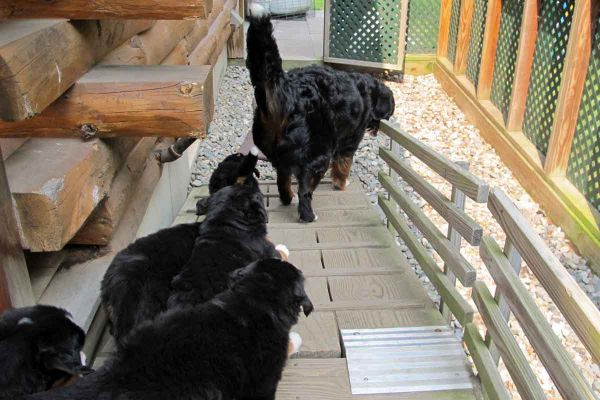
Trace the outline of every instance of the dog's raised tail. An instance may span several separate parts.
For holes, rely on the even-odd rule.
[[[276,41],[273,36],[273,27],[270,15],[264,7],[256,3],[250,4],[249,28],[247,34],[247,57],[246,64],[250,74],[251,81],[257,92],[257,101],[261,101],[260,92],[264,90],[267,95],[271,94],[276,88],[279,81],[283,76],[282,62]]]

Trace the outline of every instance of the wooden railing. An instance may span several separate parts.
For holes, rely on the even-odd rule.
[[[553,221],[562,227],[568,237],[591,263],[596,272],[600,272],[600,164],[598,157],[600,120],[596,114],[600,100],[600,90],[597,83],[600,78],[600,3],[596,0],[567,0],[559,2],[541,2],[537,0],[442,0],[438,48],[435,75],[447,93],[452,96],[466,115],[480,130],[483,136],[495,149],[523,186],[542,207]]]
[[[431,149],[393,125],[383,122],[380,130],[391,139],[392,149],[400,146],[424,163],[453,186],[453,198],[461,192],[476,202],[486,203],[491,214],[501,226],[506,235],[504,250],[489,236],[482,236],[482,228],[464,212],[464,202],[452,202],[422,177],[393,151],[380,147],[379,155],[390,166],[390,173],[380,172],[379,180],[390,196],[379,195],[379,204],[390,224],[414,256],[441,297],[441,311],[448,316],[454,316],[464,329],[464,341],[476,368],[484,390],[491,399],[511,399],[498,370],[498,362],[502,359],[522,399],[546,399],[546,395],[531,367],[531,360],[523,353],[508,324],[512,313],[524,332],[560,394],[566,399],[596,399],[593,390],[552,329],[519,277],[522,262],[531,270],[577,335],[594,360],[600,360],[600,312],[542,240],[528,224],[512,202],[501,190],[493,188],[455,163]],[[476,279],[476,272],[460,253],[460,243],[455,236],[463,237],[469,244],[480,247],[480,256],[490,273],[497,287],[493,295],[484,282]],[[395,174],[409,185],[436,211],[448,222],[449,230],[447,238],[397,184],[391,174]],[[482,318],[488,334],[484,340],[473,320],[474,309],[455,287],[454,276],[463,286],[472,287],[472,298]],[[407,220],[398,210],[398,205],[445,263],[443,271],[411,229]]]

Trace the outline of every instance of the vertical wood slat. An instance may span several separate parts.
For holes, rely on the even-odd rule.
[[[539,0],[525,0],[519,43],[511,100],[506,125],[507,131],[516,131],[521,130],[524,118],[526,101],[533,63],[538,26]]]
[[[330,55],[329,47],[330,49],[330,25],[331,21],[330,17],[331,11],[331,0],[324,0],[324,33],[323,48],[323,52],[324,58],[328,58]]]
[[[408,16],[409,4],[409,0],[401,0],[401,8],[399,24],[399,32],[397,56],[397,66],[404,66],[406,44],[407,36]]]
[[[437,56],[440,57],[447,57],[448,51],[448,46],[451,14],[452,0],[441,0],[440,16],[438,37]]]
[[[0,150],[0,269],[0,310],[11,306],[18,307],[32,305],[35,303],[33,292],[25,260],[21,246],[13,206],[12,198],[9,187],[3,160]]]
[[[457,75],[462,75],[466,73],[468,58],[468,53],[472,27],[472,20],[474,9],[474,0],[461,0],[461,7],[459,29],[457,39],[456,56],[454,66],[454,73]]]
[[[486,17],[486,25],[483,40],[481,62],[476,95],[480,99],[486,100],[490,98],[496,58],[496,53],[501,22],[502,0],[489,0]]]
[[[465,194],[453,185],[451,197],[452,202],[457,206],[457,208],[464,211],[465,208],[466,198]],[[461,242],[461,236],[449,223],[447,237],[450,242],[452,247],[456,248],[460,254]],[[451,323],[452,315],[446,304],[440,298],[440,310],[448,323]],[[445,263],[443,267],[444,274],[446,274],[450,282],[455,286],[457,278],[449,266]],[[455,163],[466,170],[469,170],[469,162],[459,161]]]
[[[547,174],[564,176],[566,170],[577,125],[578,116],[590,59],[592,48],[596,16],[599,8],[597,0],[577,0],[575,4],[573,19],[567,50],[555,117],[549,142],[544,167]]]

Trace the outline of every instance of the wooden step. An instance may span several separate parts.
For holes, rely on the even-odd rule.
[[[109,52],[134,35],[149,28],[153,22],[144,20],[126,21],[81,21],[49,20],[23,20],[21,21],[5,21],[0,24],[0,120],[13,121],[29,118],[41,112],[59,97],[97,62]],[[53,7],[54,3],[46,3],[47,7]],[[22,2],[18,0],[10,2],[16,4]],[[41,3],[36,1],[37,6],[42,7]]]
[[[70,0],[49,2],[36,0],[4,0],[0,5],[0,19],[21,18],[61,18],[81,20],[108,19],[150,19],[169,20],[199,18],[205,18],[210,11],[212,0],[171,0],[167,1],[147,0],[110,0],[98,2],[91,2],[87,0]]]
[[[9,137],[29,136],[46,137],[79,137],[86,139],[97,137],[126,136],[182,137],[186,136],[203,137],[206,133],[212,100],[210,66],[100,66],[93,69],[81,78],[66,94],[35,118],[17,122],[0,122],[0,136]]]

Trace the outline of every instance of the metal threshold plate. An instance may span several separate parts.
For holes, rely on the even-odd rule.
[[[352,394],[357,395],[370,394],[400,393],[466,389],[472,389],[472,375],[461,342],[447,325],[419,327],[376,329],[347,329],[341,331],[343,343],[345,350]]]

